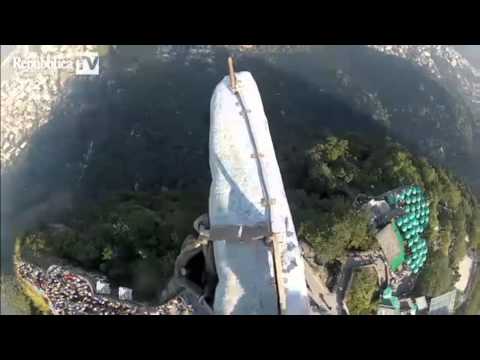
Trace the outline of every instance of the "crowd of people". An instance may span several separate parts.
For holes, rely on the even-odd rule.
[[[191,308],[183,302],[180,298],[172,300],[166,304],[156,307],[149,308],[137,306],[129,302],[121,301],[104,296],[96,294],[89,281],[82,276],[58,266],[53,266],[49,268],[47,272],[30,264],[24,263],[17,264],[18,275],[33,285],[44,297],[48,302],[52,312],[57,315],[154,315],[187,314],[191,313]]]

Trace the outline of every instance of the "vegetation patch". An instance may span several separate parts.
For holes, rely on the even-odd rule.
[[[300,238],[310,243],[317,253],[317,258],[320,263],[327,263],[344,258],[350,250],[371,250],[378,246],[376,241],[368,231],[368,215],[355,209],[354,202],[358,195],[376,196],[397,187],[416,184],[424,189],[430,202],[429,226],[424,234],[428,244],[430,256],[418,279],[416,291],[419,295],[436,296],[452,289],[458,277],[458,263],[467,253],[467,235],[470,239],[469,246],[477,249],[480,244],[480,209],[476,198],[468,187],[447,170],[430,164],[426,159],[417,157],[398,144],[388,139],[377,141],[350,135],[343,138],[330,136],[307,151],[304,161],[305,167],[305,177],[299,182],[300,188],[288,194]]]
[[[26,281],[18,277],[18,281],[22,289],[24,294],[32,301],[32,304],[35,308],[40,314],[47,315],[51,314],[50,308],[47,300],[43,296],[33,285]],[[37,313],[34,310],[33,314]]]
[[[354,271],[351,286],[347,295],[346,304],[351,315],[370,315],[375,314],[378,304],[378,291],[379,289],[377,276],[374,269],[369,268]]]
[[[160,194],[130,193],[119,193],[100,205],[83,204],[73,210],[62,224],[46,224],[34,231],[26,233],[19,241],[19,246],[36,256],[57,256],[85,269],[102,273],[116,284],[132,287],[138,300],[155,300],[159,293],[167,283],[173,273],[174,263],[184,237],[193,231],[192,224],[195,218],[205,211],[206,201],[201,195],[190,193],[165,192]]]

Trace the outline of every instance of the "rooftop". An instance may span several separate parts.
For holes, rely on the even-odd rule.
[[[452,290],[452,291],[431,299],[430,306],[429,315],[449,315],[453,313],[454,309],[456,294],[456,290]]]
[[[399,314],[398,311],[391,306],[385,305],[379,305],[377,311],[377,315],[397,315]]]
[[[427,310],[428,308],[428,304],[426,299],[425,296],[421,296],[423,297],[419,297],[415,298],[415,302],[419,311]]]
[[[376,237],[389,264],[392,270],[395,271],[401,266],[405,258],[404,248],[403,243],[403,238],[398,230],[394,224],[390,223],[376,234]]]

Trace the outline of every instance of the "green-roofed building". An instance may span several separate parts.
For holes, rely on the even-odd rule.
[[[381,226],[385,227],[376,234],[377,239],[383,251],[392,271],[398,271],[407,260],[407,252],[410,260],[407,266],[413,271],[418,272],[424,264],[424,250],[428,247],[422,236],[428,225],[429,219],[429,204],[426,194],[420,186],[416,185],[400,187],[381,196],[389,206],[391,215],[389,219],[390,223],[386,226],[384,221]]]
[[[383,298],[386,299],[390,299],[392,297],[393,293],[393,289],[389,286],[387,286],[384,291],[383,294]]]

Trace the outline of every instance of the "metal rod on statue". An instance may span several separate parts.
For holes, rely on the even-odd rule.
[[[230,56],[228,59],[228,66],[229,70],[230,84],[233,92],[236,93],[237,91],[237,84],[234,67],[234,62],[233,57]]]
[[[232,89],[239,101],[242,108],[242,112],[248,128],[255,153],[254,155],[259,167],[262,186],[266,204],[265,204],[269,220],[269,227],[272,228],[271,209],[273,202],[270,198],[264,179],[263,168],[261,160],[257,150],[257,145],[255,142],[248,114],[248,110],[245,106],[242,95],[239,90],[234,67],[234,61],[232,57],[228,57],[228,61],[230,84]],[[271,234],[269,243],[271,244],[271,248],[274,265],[274,270],[277,293],[278,307],[279,314],[286,314],[286,293],[283,276],[283,254],[281,234]]]
[[[281,234],[272,234],[270,239],[274,264],[274,271],[277,291],[279,312],[280,315],[286,314],[287,309],[286,298],[286,290],[284,285],[283,270],[283,261],[282,257],[283,251],[281,240]]]

